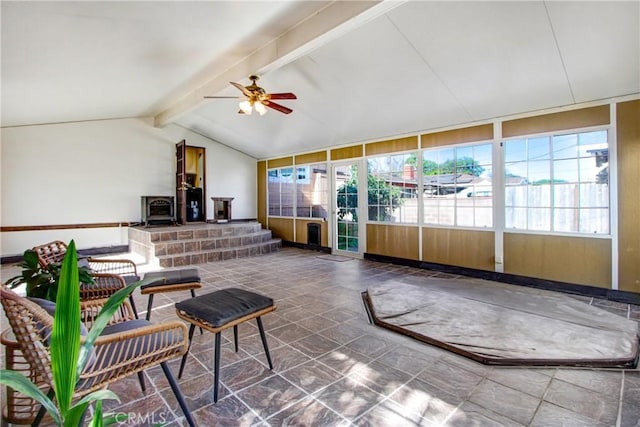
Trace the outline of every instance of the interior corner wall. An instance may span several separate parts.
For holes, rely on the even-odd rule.
[[[250,157],[175,125],[159,128],[154,127],[151,119],[133,118],[123,119],[1,128],[1,223],[3,227],[24,227],[53,225],[139,222],[141,218],[140,195],[175,195],[175,144],[185,138],[188,144],[206,148],[207,160],[207,202],[213,195],[234,197],[234,218],[256,218],[256,160]],[[20,255],[27,248],[56,239],[67,241],[75,239],[78,249],[128,245],[127,227],[112,227],[63,230],[8,231],[1,234],[0,256]]]
[[[638,194],[640,187],[640,100],[636,100],[617,104],[617,128],[618,204],[618,290],[640,293],[640,198]]]

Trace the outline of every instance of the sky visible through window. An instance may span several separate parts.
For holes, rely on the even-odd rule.
[[[507,177],[526,177],[529,184],[556,182],[596,182],[598,173],[606,166],[595,160],[598,153],[608,149],[607,136],[607,131],[597,131],[585,133],[513,140],[507,141],[505,145],[505,168]]]

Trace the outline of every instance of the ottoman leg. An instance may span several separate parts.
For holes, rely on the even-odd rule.
[[[217,332],[215,335],[215,345],[214,368],[214,373],[215,377],[214,381],[214,403],[216,403],[218,399],[219,376],[220,364],[220,353],[221,333]]]
[[[270,369],[273,370],[272,362],[269,351],[267,342],[266,337],[261,319],[261,317],[257,317],[256,320],[258,325],[261,338],[269,366]]]
[[[238,326],[236,325],[234,325],[233,330],[235,347],[235,351],[237,354],[238,350]]]
[[[184,354],[182,358],[178,376],[178,379],[182,379],[181,378],[186,362],[187,356],[188,356],[195,328],[195,324],[191,324],[189,329],[188,342],[188,349],[186,353]]]

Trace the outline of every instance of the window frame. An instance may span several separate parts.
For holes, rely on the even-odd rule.
[[[503,228],[504,233],[543,235],[573,237],[609,239],[613,237],[614,221],[612,217],[613,211],[612,206],[616,197],[611,174],[613,173],[612,164],[617,160],[613,157],[615,150],[611,147],[616,143],[611,134],[615,131],[611,124],[606,125],[590,126],[579,128],[566,129],[529,134],[520,135],[501,139],[500,144],[502,151],[502,171],[504,182],[501,189],[504,198],[501,213],[504,217]],[[608,229],[607,233],[572,231],[558,231],[554,225],[554,212],[556,208],[554,200],[554,174],[553,168],[555,160],[553,156],[553,138],[591,133],[605,131],[608,154],[607,165],[609,169],[608,176],[608,203],[606,207],[608,218]],[[509,141],[534,139],[537,138],[546,138],[550,141],[549,158],[545,161],[549,162],[550,195],[549,218],[550,230],[538,230],[528,228],[528,217],[527,221],[527,228],[515,228],[507,226],[507,207],[514,207],[507,204],[507,198],[506,194],[508,186],[506,180],[507,167],[508,163],[506,156],[506,146]],[[579,154],[575,157],[560,160],[582,159]],[[582,180],[573,184],[581,185]],[[581,207],[574,208],[580,213]],[[605,209],[600,206],[592,209]],[[524,209],[528,211],[528,204]]]
[[[421,204],[422,207],[420,221],[420,225],[424,227],[433,228],[479,231],[494,231],[497,229],[496,224],[496,217],[495,213],[496,209],[495,184],[495,180],[494,175],[497,169],[495,153],[494,152],[494,146],[500,142],[495,139],[489,139],[460,143],[456,143],[423,148],[420,149],[420,174],[423,175],[424,167],[422,164],[424,161],[424,153],[430,151],[437,151],[452,150],[454,151],[459,148],[472,148],[475,146],[485,145],[490,147],[491,162],[490,166],[492,176],[490,184],[485,186],[491,191],[491,203],[490,207],[491,215],[491,226],[459,225],[457,220],[458,216],[458,207],[456,202],[457,198],[451,198],[455,201],[452,206],[453,212],[453,224],[446,224],[429,222],[425,221],[425,213],[427,209],[425,193],[424,176],[422,177],[423,185],[421,193],[419,197],[422,199]],[[479,166],[487,166],[484,163]],[[475,206],[473,208],[475,216]],[[483,208],[488,210],[490,208]]]
[[[420,183],[421,175],[422,175],[420,170],[422,163],[420,157],[421,149],[416,149],[371,155],[364,157],[364,166],[367,170],[366,189],[366,210],[366,223],[386,225],[413,226],[421,226],[421,220],[420,191],[422,187]],[[415,199],[417,204],[416,207],[416,221],[412,222],[406,221],[395,221],[373,220],[369,219],[369,210],[371,206],[383,206],[381,205],[369,205],[369,168],[369,160],[378,158],[410,155],[415,153],[416,157],[415,172],[414,170],[416,184],[415,193],[414,191],[415,197],[409,199]],[[404,171],[394,171],[397,172],[404,173]],[[407,188],[403,184],[403,189]],[[395,173],[392,170],[390,174]]]

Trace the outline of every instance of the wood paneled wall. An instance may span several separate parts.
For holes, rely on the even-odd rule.
[[[611,241],[607,239],[600,239],[580,237],[542,235],[535,234],[504,233],[504,273],[553,280],[564,282],[607,288],[611,288]]]
[[[257,164],[257,219],[261,224],[263,228],[267,228],[267,161],[258,161]]]
[[[495,247],[494,232],[490,231],[482,231],[438,228],[425,228],[422,231],[423,261],[483,270],[494,271]]]
[[[327,151],[319,151],[321,152],[308,153],[294,156],[294,160],[296,165],[315,163],[323,162],[327,160]]]
[[[366,229],[367,236],[366,249],[368,253],[388,256],[413,260],[419,260],[419,228],[415,226],[385,225],[381,224],[367,224]]]
[[[486,125],[481,125],[446,131],[431,133],[422,135],[421,140],[421,147],[425,148],[479,141],[492,140],[494,136],[493,131],[493,124],[484,124]]]
[[[363,148],[361,144],[352,146],[334,149],[331,150],[331,160],[334,161],[346,159],[362,157],[363,155]]]
[[[293,156],[288,156],[290,157],[285,157],[281,158],[268,160],[267,167],[269,169],[270,169],[289,166],[293,165]]]
[[[392,153],[401,151],[418,150],[418,137],[416,136],[396,139],[371,143],[365,144],[365,153],[367,156]]]
[[[319,223],[321,226],[321,246],[328,247],[328,223],[318,218],[306,220],[306,219],[295,219],[296,238],[295,243],[307,244],[308,240],[307,225],[309,223]]]
[[[294,222],[293,218],[278,218],[270,217],[268,221],[268,227],[272,232],[273,236],[280,238],[285,241],[294,242]]]
[[[516,136],[580,128],[585,127],[605,125],[610,123],[610,108],[608,105],[594,107],[562,112],[530,117],[502,122],[502,135],[504,138]]]
[[[611,288],[612,261],[611,240],[606,238],[563,236],[549,236],[530,233],[504,233],[504,273],[606,288]],[[493,271],[495,267],[495,232],[396,225],[367,224],[366,249],[368,253],[419,261],[419,234],[422,229],[422,261]],[[619,290],[640,293],[640,198],[637,193],[640,185],[640,100],[617,103],[618,224],[619,228],[618,254]],[[327,159],[327,151],[322,151],[258,162],[258,216],[263,223],[267,217],[266,168],[348,159],[415,149],[418,140],[416,136],[331,149]],[[510,137],[604,125],[610,122],[610,105],[605,105],[499,122],[504,138]],[[420,148],[493,140],[493,123],[420,135]],[[292,241],[295,227],[297,243],[306,243],[306,220],[270,218],[269,226],[278,237]],[[322,246],[328,245],[328,222],[322,222]]]
[[[619,229],[618,252],[619,263],[618,288],[622,290],[640,293],[640,149],[640,100],[617,104],[617,120],[618,194],[618,219]]]

